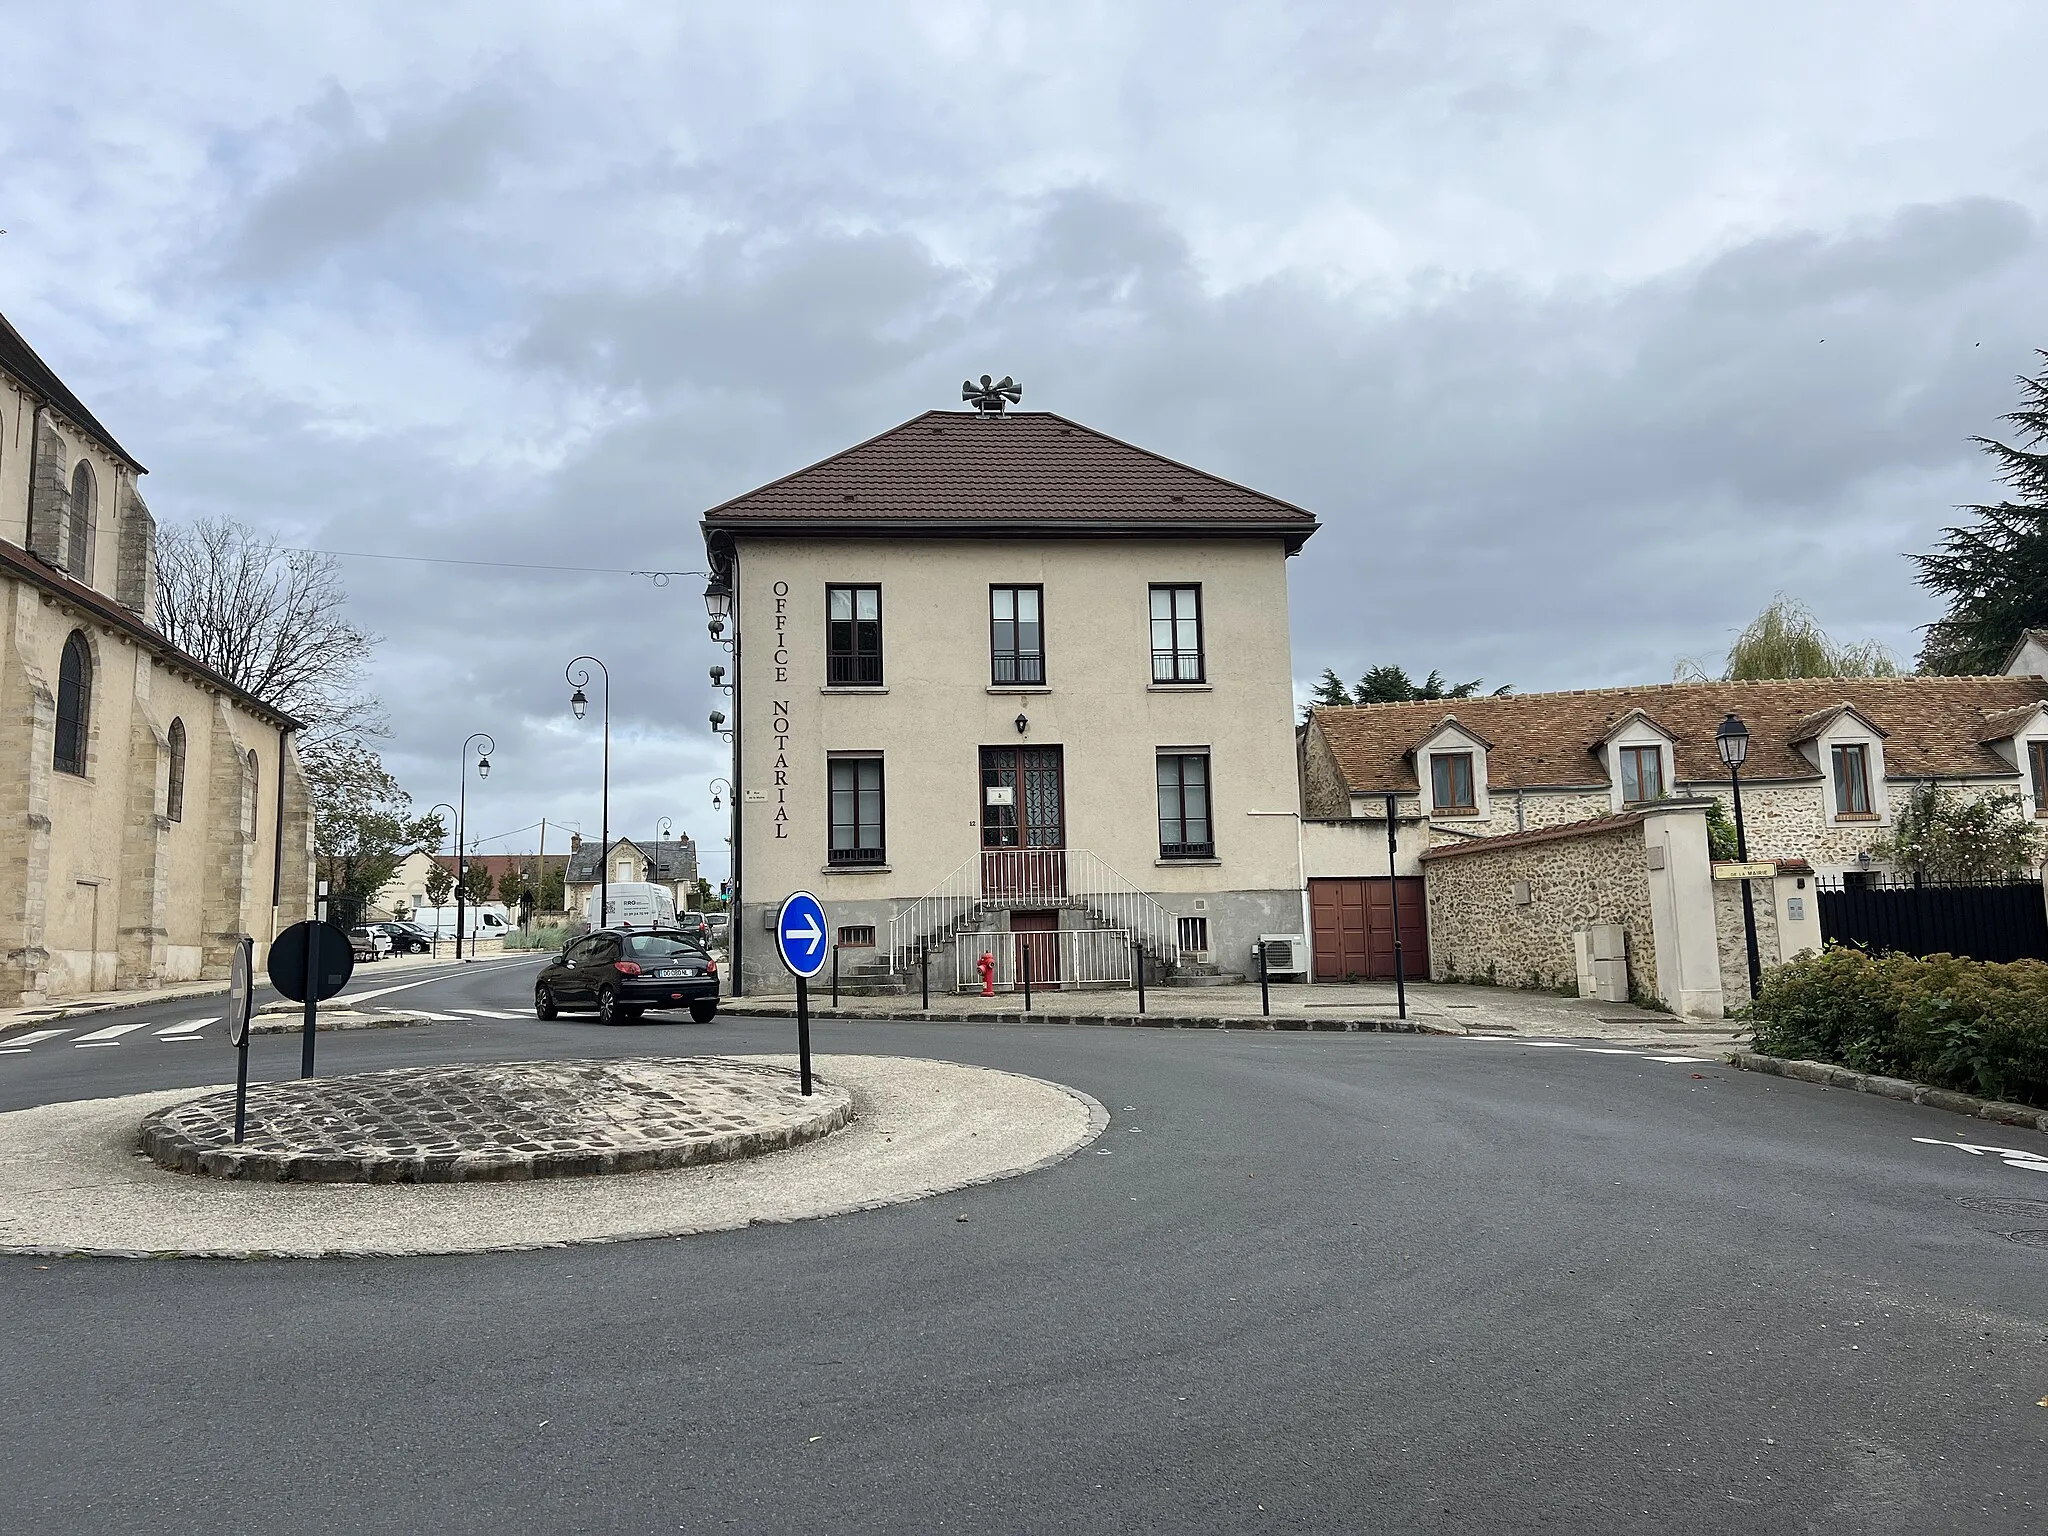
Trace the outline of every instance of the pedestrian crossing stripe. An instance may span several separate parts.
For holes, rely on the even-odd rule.
[[[522,1013],[488,1009],[466,1008],[455,1010],[461,1014],[493,1019],[519,1019],[527,1016]]]
[[[127,1034],[147,1027],[148,1021],[141,1021],[109,1026],[78,1037],[73,1043],[78,1045],[112,1043],[120,1037]]]
[[[62,1036],[69,1032],[65,1030],[42,1030],[12,1037],[4,1042],[10,1051],[22,1051],[37,1043]]]

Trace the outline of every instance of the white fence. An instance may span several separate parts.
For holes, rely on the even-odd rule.
[[[1029,950],[1032,989],[1056,990],[1135,985],[1133,942],[1131,931],[1118,929],[1067,929],[1052,931],[967,931],[955,936],[955,991],[981,991],[983,984],[978,962],[985,953],[994,959],[994,981],[997,992],[1022,991],[1023,954]]]

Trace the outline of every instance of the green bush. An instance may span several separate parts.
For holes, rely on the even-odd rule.
[[[1997,1099],[2048,1106],[2048,963],[2028,960],[1999,965],[1943,955],[1922,958],[1891,954],[1877,956],[1832,945],[1818,954],[1805,955],[1768,973],[1752,1011],[1756,1047],[1765,1054],[1838,1063],[1862,1071],[1906,1078]]]
[[[508,950],[525,950],[558,951],[568,943],[570,935],[566,926],[537,926],[516,931],[506,937],[504,947]]]

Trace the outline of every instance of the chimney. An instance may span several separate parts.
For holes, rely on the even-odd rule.
[[[572,833],[570,840],[570,851],[572,855],[580,850],[582,843],[580,833]]]

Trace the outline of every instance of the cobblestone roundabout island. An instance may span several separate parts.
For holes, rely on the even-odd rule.
[[[174,1171],[246,1180],[393,1183],[512,1181],[647,1171],[723,1161],[791,1148],[837,1131],[852,1119],[853,1098],[846,1089],[819,1080],[807,1099],[794,1072],[767,1064],[708,1058],[644,1058],[623,1060],[440,1065],[251,1086],[243,1144],[233,1144],[234,1094],[219,1093],[154,1111],[142,1122],[141,1147],[158,1165]]]

